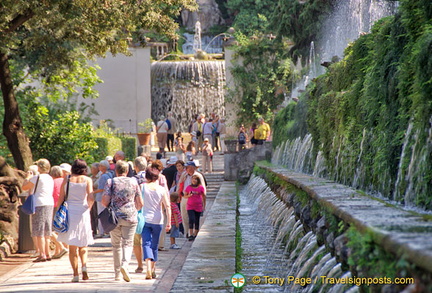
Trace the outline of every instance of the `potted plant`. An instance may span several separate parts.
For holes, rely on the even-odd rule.
[[[138,129],[137,134],[140,146],[141,145],[149,145],[151,133],[153,130],[153,122],[151,118],[147,118],[147,119],[143,121],[138,123]]]

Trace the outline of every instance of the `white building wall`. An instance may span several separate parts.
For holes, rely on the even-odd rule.
[[[115,128],[119,128],[121,132],[131,133],[135,134],[137,130],[137,123],[151,117],[151,84],[150,71],[151,67],[150,54],[150,47],[144,48],[130,48],[131,56],[118,55],[114,56],[108,54],[106,58],[100,58],[96,62],[102,69],[98,71],[98,75],[104,82],[94,87],[99,93],[99,99],[82,99],[79,101],[88,104],[94,103],[99,116],[92,117],[94,125],[99,125],[100,120],[112,120]]]

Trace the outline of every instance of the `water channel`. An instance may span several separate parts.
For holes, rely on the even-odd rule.
[[[331,254],[324,245],[318,245],[317,239],[313,232],[307,230],[294,214],[294,208],[289,206],[272,192],[265,181],[261,177],[252,176],[249,182],[240,190],[239,219],[239,225],[241,230],[242,244],[242,273],[248,280],[242,292],[354,292],[358,292],[358,287],[350,285],[334,285],[326,284],[322,276],[326,276],[327,280],[331,278],[350,278],[352,273],[343,270],[341,265]]]

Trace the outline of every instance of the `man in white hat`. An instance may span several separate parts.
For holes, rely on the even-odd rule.
[[[178,160],[179,159],[175,156],[171,156],[167,162],[167,166],[162,172],[163,176],[164,174],[167,180],[168,188],[169,190],[172,186],[175,178],[175,174],[177,171],[176,167],[175,165]]]

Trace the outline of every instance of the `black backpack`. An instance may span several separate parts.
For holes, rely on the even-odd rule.
[[[238,140],[239,144],[245,144],[246,142],[246,136],[244,132],[240,132],[238,136]]]

